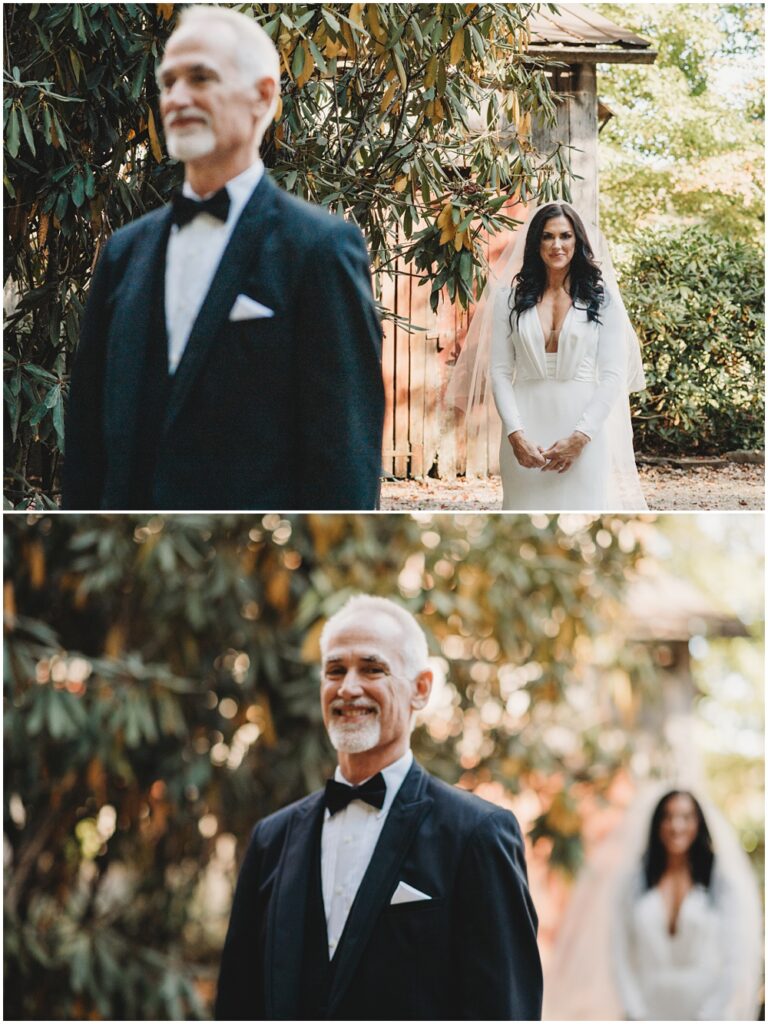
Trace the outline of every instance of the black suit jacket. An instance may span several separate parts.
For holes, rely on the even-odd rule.
[[[184,509],[374,509],[378,498],[384,399],[380,365],[381,332],[371,288],[367,250],[357,228],[285,193],[264,175],[238,221],[166,394],[156,439],[152,507]],[[138,437],[143,425],[142,399],[151,345],[165,344],[164,293],[166,247],[171,225],[171,207],[166,206],[117,231],[107,244],[94,274],[71,378],[63,476],[63,506],[68,509],[112,509],[146,507],[135,486]],[[274,317],[232,322],[227,317],[241,292],[274,310]]]
[[[396,797],[355,900],[337,950],[327,1006],[311,1015],[344,1020],[429,1019],[540,1019],[543,980],[536,940],[537,919],[527,886],[523,841],[512,813],[434,779],[414,762]],[[217,1019],[296,1019],[301,1001],[308,884],[320,856],[318,841],[324,806],[320,791],[264,819],[256,826],[240,873],[221,965],[216,1011]],[[433,897],[428,901],[389,905],[400,880]]]

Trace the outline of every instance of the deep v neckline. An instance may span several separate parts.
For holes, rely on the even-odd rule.
[[[668,941],[672,941],[676,939],[680,932],[680,924],[684,908],[690,897],[697,887],[694,883],[685,893],[677,908],[677,911],[672,921],[670,922],[667,903],[664,895],[658,885],[655,887],[655,891],[661,905],[664,924],[664,931]],[[674,930],[670,930],[670,924],[672,924]]]
[[[575,307],[572,302],[562,322],[558,334],[558,348],[553,352],[547,352],[546,345],[546,336],[542,322],[541,322],[538,310],[538,304],[532,307],[542,341],[544,355],[555,355],[559,356],[561,349],[560,341],[569,318]]]

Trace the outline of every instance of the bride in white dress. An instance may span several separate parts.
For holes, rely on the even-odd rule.
[[[614,931],[614,966],[617,984],[627,1018],[635,1020],[724,1020],[737,980],[736,903],[723,877],[717,873],[710,835],[700,807],[691,793],[673,790],[660,800],[651,819],[649,842],[641,871],[625,886]]]
[[[757,1020],[762,962],[762,929],[759,892],[754,872],[733,828],[710,802],[703,805],[688,790],[668,789],[661,798],[655,785],[652,794],[638,797],[619,825],[593,850],[578,879],[558,931],[556,945],[545,964],[544,1020]]]
[[[598,246],[599,263],[585,227],[575,210],[566,203],[550,203],[536,210],[493,269],[485,295],[477,307],[446,399],[466,411],[468,426],[478,419],[475,407],[487,402],[488,376],[502,425],[500,457],[504,510],[642,510],[647,508],[639,483],[633,452],[628,392],[645,387],[638,343],[626,314],[605,247]]]

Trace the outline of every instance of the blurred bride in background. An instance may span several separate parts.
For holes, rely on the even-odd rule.
[[[756,1019],[759,1002],[762,932],[759,893],[751,865],[730,825],[713,806],[685,791],[672,789],[659,798],[657,787],[650,810],[648,798],[638,798],[626,813],[623,823],[608,836],[589,859],[576,884],[549,964],[545,966],[544,1019],[717,1020]]]
[[[641,862],[624,882],[617,903],[612,946],[614,972],[624,1013],[629,1020],[713,1020],[737,1018],[735,1001],[744,1002],[742,1013],[749,1015],[749,1008],[741,990],[739,928],[745,923],[739,914],[738,896],[714,852],[711,838],[700,804],[688,791],[672,790],[662,797],[652,814],[647,847]]]

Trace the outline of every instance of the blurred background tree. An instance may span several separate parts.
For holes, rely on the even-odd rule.
[[[600,95],[616,113],[600,134],[601,225],[611,239],[629,240],[655,226],[678,227],[685,224],[702,224],[710,235],[762,244],[764,215],[764,30],[762,6],[755,4],[644,4],[595,4],[595,10],[652,39],[659,54],[651,72],[637,65],[603,65],[600,71]]]
[[[527,19],[538,4],[373,4],[240,4],[273,38],[282,58],[282,106],[262,148],[266,166],[285,189],[354,219],[365,233],[376,272],[393,273],[399,255],[426,275],[434,305],[443,286],[466,307],[476,277],[484,272],[483,248],[475,240],[511,223],[501,208],[512,194],[549,196],[567,176],[567,161],[559,149],[543,158],[530,142],[531,112],[554,113],[547,76],[527,54]],[[182,4],[5,4],[3,12],[6,45],[4,63],[6,352],[5,356],[6,486],[11,505],[53,507],[58,490],[57,471],[63,443],[63,404],[87,286],[101,246],[115,229],[166,201],[182,180],[182,167],[165,159],[154,69]],[[498,130],[503,115],[513,127],[502,139]]]
[[[10,1018],[90,1017],[158,1019],[205,1016],[210,1010],[236,864],[257,819],[320,786],[336,762],[321,725],[316,661],[321,624],[355,591],[395,596],[418,616],[427,633],[439,682],[413,739],[417,756],[433,773],[514,807],[551,870],[571,875],[580,862],[583,800],[605,801],[638,749],[662,750],[663,736],[639,737],[638,705],[661,684],[647,645],[627,643],[625,589],[636,573],[646,572],[679,541],[664,539],[665,519],[573,516],[109,516],[8,516],[5,534],[5,1013]],[[755,764],[733,775],[753,786]],[[676,520],[693,539],[691,518]]]
[[[634,65],[604,65],[600,71],[600,96],[616,114],[600,134],[600,223],[612,246],[630,314],[644,346],[649,388],[632,399],[637,449],[647,454],[695,455],[723,453],[738,449],[764,450],[764,266],[764,10],[756,4],[674,4],[598,4],[595,9],[652,39],[659,55],[652,70]]]

